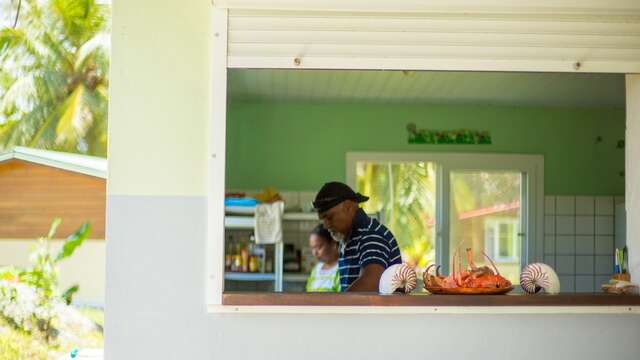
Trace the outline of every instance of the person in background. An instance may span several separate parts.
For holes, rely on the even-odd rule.
[[[331,236],[328,230],[322,224],[318,224],[312,231],[309,238],[309,243],[312,253],[319,261],[312,270],[307,282],[306,287],[306,292],[340,292],[341,288],[338,267],[338,253],[337,242]]]
[[[324,185],[317,194],[313,205],[320,219],[333,238],[339,241],[339,267],[341,286],[341,291],[377,292],[381,276],[385,269],[392,265],[402,263],[399,247],[391,231],[375,219],[371,218],[359,207],[359,203],[366,202],[369,198],[352,190],[348,185],[338,182],[329,182]]]

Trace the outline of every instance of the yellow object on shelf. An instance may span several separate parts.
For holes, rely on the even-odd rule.
[[[273,188],[272,187],[268,187],[265,189],[260,193],[255,196],[255,199],[263,203],[272,203],[277,201],[281,201],[282,199],[281,195]]]

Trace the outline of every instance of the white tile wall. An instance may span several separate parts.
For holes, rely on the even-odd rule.
[[[576,247],[575,247],[577,255],[594,255],[595,247],[595,240],[594,236],[590,235],[586,236],[582,235],[580,236],[576,236]]]
[[[612,257],[615,251],[614,246],[614,236],[595,236],[595,255],[611,255]]]
[[[574,276],[566,276],[560,275],[559,277],[561,285],[561,292],[575,292],[575,283],[576,277]]]
[[[556,273],[563,275],[571,275],[575,274],[575,256],[571,255],[557,255],[556,258]]]
[[[299,192],[299,199],[300,205],[304,212],[305,211],[310,211],[312,208],[312,203],[315,198],[316,193],[314,192]]]
[[[547,216],[549,215],[545,216],[545,234],[548,234],[555,235],[556,231],[555,230],[555,216]]]
[[[588,256],[576,256],[575,263],[575,270],[576,274],[587,275],[592,275],[595,273],[594,262],[595,260],[593,256],[586,255]]]
[[[545,235],[544,240],[544,253],[547,254],[554,254],[557,252],[555,251],[556,245],[555,240],[555,236],[551,235]]]
[[[595,227],[596,235],[614,235],[614,220],[613,216],[595,216]]]
[[[613,197],[609,196],[600,196],[595,198],[595,214],[598,215],[613,215],[614,213],[613,201]]]
[[[576,276],[575,285],[575,291],[577,292],[588,293],[594,292],[594,276],[592,275],[578,275]]]
[[[595,258],[595,275],[608,275],[610,276],[613,272],[613,267],[614,263],[613,259],[613,255],[596,255]]]
[[[556,218],[556,234],[561,235],[571,235],[575,234],[575,216],[571,216],[557,215]]]
[[[575,236],[571,235],[558,235],[556,238],[556,254],[561,255],[574,255],[576,251],[575,248]]]
[[[555,215],[556,213],[555,209],[556,207],[555,197],[553,196],[545,196],[545,214],[548,215]]]
[[[545,225],[544,248],[544,262],[555,268],[560,277],[563,292],[587,292],[600,291],[601,284],[608,281],[613,271],[613,255],[615,244],[616,231],[615,226],[616,214],[614,205],[624,202],[624,197],[604,196],[545,196]]]
[[[555,264],[556,260],[554,259],[557,258],[553,255],[545,255],[544,258],[544,263],[552,267],[553,268],[555,268]]]
[[[577,196],[576,199],[576,212],[575,210],[576,215],[594,215],[595,213],[594,201],[594,197],[588,196]]]
[[[571,196],[557,196],[556,199],[556,215],[575,215],[575,197]]]
[[[280,194],[284,202],[285,206],[285,210],[290,211],[300,211],[299,193],[297,192],[280,192]]]
[[[578,235],[593,235],[595,231],[595,220],[593,216],[586,216],[582,215],[580,216],[576,216],[575,223],[575,233]]]
[[[595,290],[600,292],[602,284],[608,284],[611,277],[608,275],[596,275],[595,278]]]

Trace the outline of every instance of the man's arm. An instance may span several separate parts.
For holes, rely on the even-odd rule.
[[[352,282],[347,291],[352,292],[378,292],[379,287],[379,283],[381,276],[385,269],[382,265],[378,264],[370,264],[362,268],[360,275],[356,280]]]

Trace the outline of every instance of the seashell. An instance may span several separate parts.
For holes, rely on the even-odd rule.
[[[522,288],[526,293],[533,294],[538,292],[543,289],[548,294],[558,294],[560,291],[560,281],[555,271],[550,266],[543,263],[533,263],[526,266],[522,271],[520,277],[520,283]]]
[[[409,265],[402,263],[404,264],[396,264],[389,267],[384,271],[380,279],[379,286],[379,292],[382,294],[391,294],[400,288],[404,288],[404,292],[408,293],[414,290],[417,285],[417,275],[414,269],[412,269]]]

